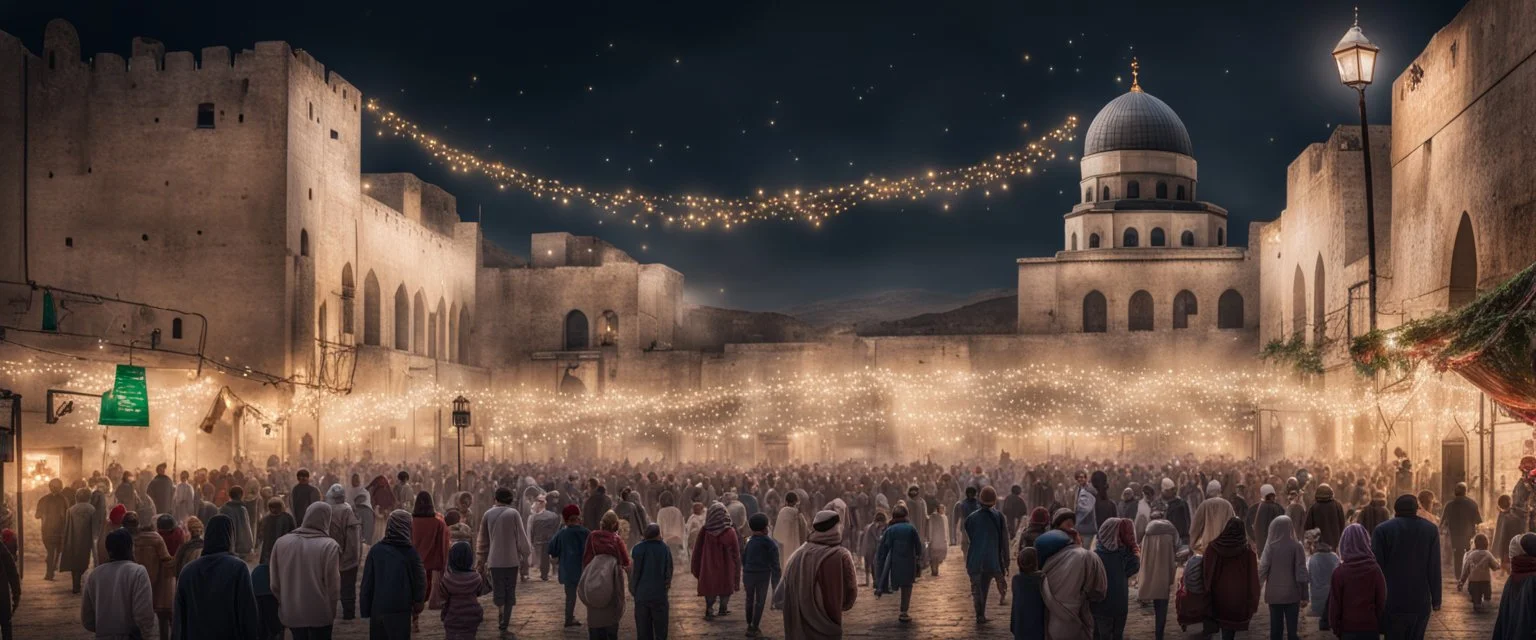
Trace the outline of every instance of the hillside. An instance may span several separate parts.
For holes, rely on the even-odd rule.
[[[865,336],[959,335],[1010,334],[1016,332],[1017,320],[1017,295],[1010,295],[990,299],[942,312],[922,314],[898,320],[878,322],[858,327],[857,334]]]

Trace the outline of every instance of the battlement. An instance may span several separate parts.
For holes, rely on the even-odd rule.
[[[450,237],[454,235],[454,227],[460,221],[454,196],[436,185],[425,182],[413,174],[405,173],[390,173],[386,174],[364,174],[362,178],[364,193],[375,200],[405,217],[433,231]]]

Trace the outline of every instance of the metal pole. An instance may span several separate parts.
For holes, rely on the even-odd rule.
[[[462,479],[462,455],[463,445],[462,441],[464,430],[463,428],[457,428],[457,446],[458,462],[457,481],[459,490],[463,492]]]
[[[1363,165],[1365,184],[1366,221],[1368,262],[1369,329],[1374,332],[1377,328],[1377,273],[1373,181],[1370,143],[1365,94],[1365,86],[1358,87],[1361,125],[1362,129]]]
[[[1479,420],[1478,424],[1479,446],[1479,481],[1482,486],[1479,496],[1485,509],[1492,504],[1489,500],[1489,493],[1486,462],[1486,454],[1483,445],[1487,429],[1486,423],[1484,394],[1479,393]]]

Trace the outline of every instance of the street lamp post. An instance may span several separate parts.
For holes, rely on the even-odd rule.
[[[461,395],[452,402],[452,425],[456,430],[457,434],[458,472],[458,485],[462,490],[462,466],[463,442],[465,430],[470,426],[471,418],[468,399]]]
[[[1369,327],[1372,332],[1377,329],[1377,270],[1374,210],[1373,178],[1371,164],[1371,153],[1365,95],[1366,88],[1373,82],[1377,56],[1380,49],[1367,39],[1359,27],[1357,11],[1355,23],[1339,42],[1332,53],[1337,64],[1341,83],[1358,91],[1362,138],[1365,191],[1368,268]]]

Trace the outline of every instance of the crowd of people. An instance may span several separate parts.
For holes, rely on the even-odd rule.
[[[565,626],[585,626],[591,638],[613,638],[628,612],[641,638],[666,638],[674,566],[685,561],[709,620],[743,614],[754,638],[768,609],[780,612],[786,638],[837,638],[862,589],[899,598],[899,622],[913,625],[909,607],[924,574],[964,570],[978,626],[1005,612],[1014,638],[1123,638],[1131,606],[1151,607],[1159,640],[1170,622],[1183,628],[1230,639],[1248,628],[1261,603],[1268,606],[1271,636],[1295,638],[1303,615],[1342,638],[1423,638],[1430,615],[1442,602],[1442,571],[1448,570],[1479,611],[1493,605],[1492,574],[1508,576],[1497,603],[1496,638],[1532,637],[1536,624],[1536,521],[1536,457],[1522,460],[1520,483],[1500,499],[1498,519],[1487,523],[1463,484],[1442,504],[1433,490],[1440,478],[1405,461],[1379,465],[1184,457],[1151,464],[1073,459],[1017,460],[1006,454],[983,463],[787,463],[746,467],[716,462],[561,461],[472,463],[460,478],[450,467],[363,460],[330,463],[236,460],[233,466],[168,473],[166,464],[134,471],[115,465],[82,478],[54,479],[36,502],[48,581],[69,572],[84,628],[100,638],[329,638],[336,619],[366,618],[373,638],[409,638],[428,609],[437,613],[447,638],[473,638],[492,623],[506,637],[521,581],[555,579],[563,588]],[[12,549],[0,555],[0,596],[12,602],[0,624],[6,640],[21,592]]]

